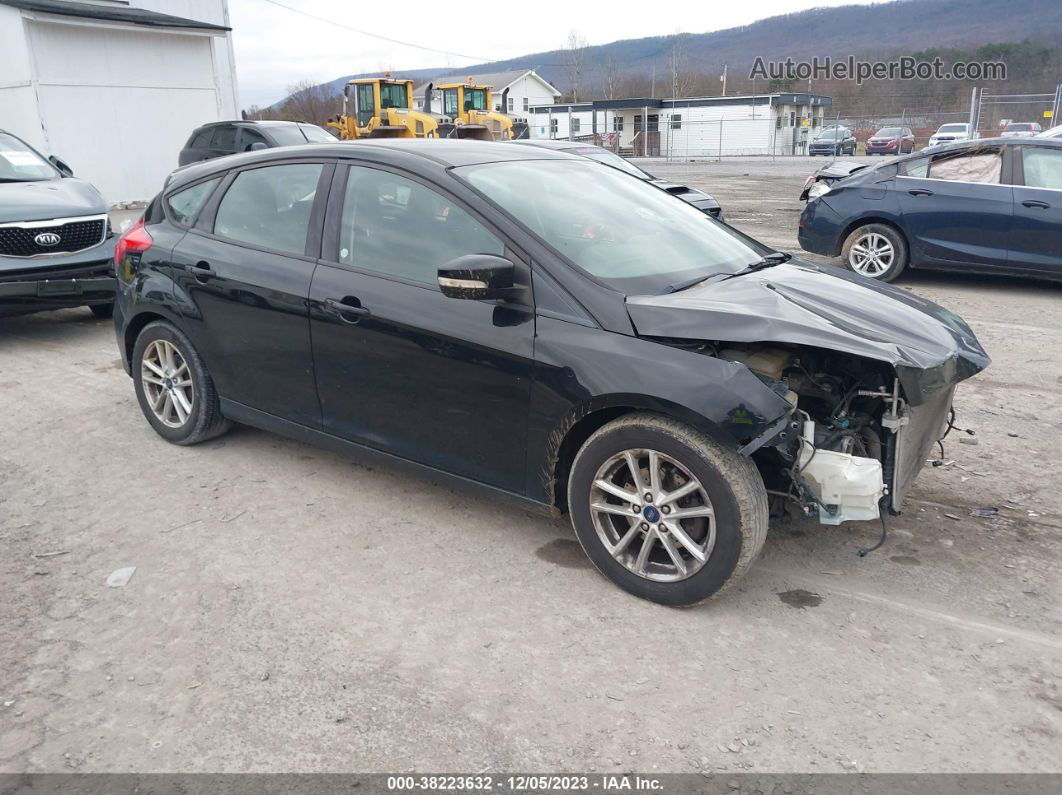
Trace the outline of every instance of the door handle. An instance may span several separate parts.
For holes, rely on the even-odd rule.
[[[1049,209],[1050,205],[1046,202],[1041,200],[1022,200],[1022,205],[1027,208]]]
[[[357,324],[362,318],[370,315],[370,310],[360,305],[360,300],[352,296],[346,296],[341,301],[329,298],[324,300],[324,305],[333,312],[338,315],[341,320],[349,324]]]
[[[199,261],[193,266],[187,266],[186,269],[199,283],[205,283],[215,275],[212,270],[209,263],[205,261]]]
[[[917,188],[915,189],[911,189],[908,191],[910,195],[915,196],[933,196],[933,191],[927,189]]]

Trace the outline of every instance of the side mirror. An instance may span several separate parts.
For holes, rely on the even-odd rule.
[[[251,144],[248,151],[260,151],[268,148],[267,144],[261,141],[256,141]]]
[[[48,157],[49,162],[57,168],[62,173],[64,177],[73,177],[73,171],[66,163],[53,155]]]
[[[515,267],[512,262],[496,255],[482,254],[471,254],[455,258],[438,268],[438,283],[443,294],[451,298],[477,300],[490,299],[502,299],[514,297],[520,290],[514,286]]]

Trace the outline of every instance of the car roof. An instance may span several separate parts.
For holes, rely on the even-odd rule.
[[[589,147],[602,148],[590,143],[565,140],[549,139],[515,139],[510,143],[533,146],[558,151],[562,151]]]
[[[327,142],[267,149],[246,153],[234,154],[189,165],[172,172],[167,180],[166,189],[194,181],[200,178],[251,164],[296,159],[301,157],[326,158],[354,158],[403,164],[415,169],[419,166],[440,169],[493,162],[540,160],[572,160],[585,162],[585,158],[559,152],[508,145],[504,142],[465,140],[421,139],[374,139],[370,140]]]
[[[266,127],[276,127],[292,125],[303,125],[318,126],[311,122],[299,120],[269,120],[237,119],[235,120],[224,120],[206,123],[195,129],[199,130],[226,125],[250,125]]]

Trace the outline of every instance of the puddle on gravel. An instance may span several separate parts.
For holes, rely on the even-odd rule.
[[[586,556],[578,542],[570,539],[556,539],[538,548],[535,552],[536,556],[543,560],[565,568],[584,569],[593,566]]]
[[[822,603],[823,597],[818,594],[802,589],[796,589],[783,592],[777,594],[780,600],[791,607],[801,609],[809,607],[816,607]]]

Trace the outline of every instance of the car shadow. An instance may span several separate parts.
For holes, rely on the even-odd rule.
[[[0,350],[2,350],[4,342],[17,340],[21,342],[28,341],[59,344],[69,342],[73,335],[79,335],[101,328],[113,328],[112,319],[97,319],[87,307],[77,307],[27,314],[6,316],[0,315]]]
[[[1004,288],[1012,294],[1027,293],[1040,294],[1046,289],[1062,293],[1062,281],[1026,276],[1017,276],[1005,274],[987,274],[963,272],[909,269],[892,283],[896,286],[928,286],[945,288],[951,286],[960,286],[976,288],[983,287],[995,290]]]

